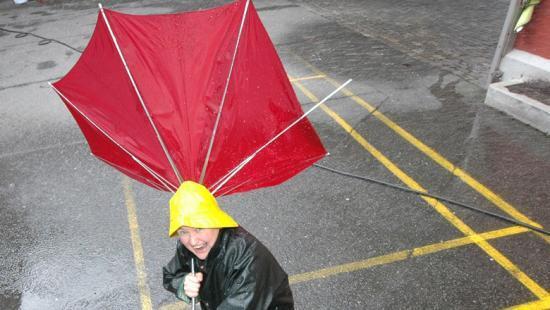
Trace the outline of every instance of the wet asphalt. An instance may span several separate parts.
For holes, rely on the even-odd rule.
[[[66,74],[80,54],[59,44],[37,45],[40,40],[29,36],[22,38],[0,31],[0,309],[146,309],[148,297],[153,310],[181,307],[162,287],[161,267],[173,256],[175,241],[167,238],[169,195],[130,181],[92,156],[83,137],[69,113],[47,84]],[[520,213],[550,230],[550,137],[484,105],[486,78],[509,1],[473,2],[467,5],[438,1],[402,1],[399,6],[380,0],[358,1],[259,1],[254,2],[290,76],[298,78],[323,74],[340,82],[353,78],[350,90],[384,115],[499,196]],[[421,198],[398,190],[350,178],[313,167],[279,186],[221,198],[219,203],[243,226],[269,247],[291,277],[340,265],[342,272],[292,284],[297,309],[498,309],[539,300],[535,289],[550,290],[550,243],[530,231],[488,241],[491,246],[536,284],[525,285],[477,245],[469,244],[421,256],[408,255],[395,261],[381,259],[381,263],[352,271],[348,265],[466,236]],[[326,104],[377,150],[428,191],[503,215],[508,215],[487,198],[435,162],[360,105],[341,93]],[[45,5],[33,2],[16,7],[10,0],[0,1],[0,27],[31,32],[83,49],[92,32],[98,12],[95,1],[46,1]],[[323,165],[401,185],[405,184],[321,109],[309,116],[331,155],[320,161]],[[104,6],[129,13],[164,13],[210,7],[227,1],[108,1]],[[513,225],[445,203],[454,215],[479,234]],[[320,99],[336,88],[327,79],[319,78],[298,82]],[[135,204],[137,229],[130,228],[128,209]],[[305,109],[313,103],[297,86],[296,92]],[[142,247],[142,264],[136,256],[136,239]],[[145,285],[138,286],[139,275],[145,278]]]

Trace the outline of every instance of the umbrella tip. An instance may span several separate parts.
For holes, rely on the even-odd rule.
[[[103,8],[102,4],[100,3],[98,3],[98,6],[101,11]]]

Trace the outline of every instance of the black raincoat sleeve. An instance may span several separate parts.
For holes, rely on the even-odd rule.
[[[165,289],[175,294],[177,298],[189,303],[190,299],[184,292],[184,285],[183,285],[185,276],[190,272],[190,267],[188,261],[183,253],[182,245],[178,241],[177,246],[176,253],[167,265],[163,267],[163,285]]]
[[[243,253],[241,257],[234,260],[236,262],[227,282],[229,285],[226,289],[224,299],[216,309],[220,310],[247,309],[293,309],[293,300],[288,281],[288,277],[281,268],[272,255],[262,244],[258,243]]]

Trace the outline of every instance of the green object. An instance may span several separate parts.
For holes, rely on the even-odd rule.
[[[525,25],[529,23],[532,17],[534,10],[535,6],[541,2],[541,0],[528,0],[524,2],[523,9],[514,29],[515,33],[522,31]]]

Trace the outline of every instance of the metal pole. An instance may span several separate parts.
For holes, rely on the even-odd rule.
[[[214,189],[212,192],[213,195],[234,176],[238,172],[256,156],[260,152],[272,143],[291,128],[303,119],[313,111],[350,83],[353,79],[349,79],[335,90],[328,95],[322,100],[316,104],[305,113],[262,146],[252,154],[243,160],[239,165],[234,168],[227,174],[215,183],[213,185]]]
[[[103,18],[107,26],[112,39],[115,46],[126,70],[128,76],[133,86],[141,105],[144,110],[149,121],[153,128],[159,142],[180,184],[184,181],[180,174],[161,136],[156,126],[153,121],[151,116],[149,112],[139,91],[120,48],[112,30],[109,22],[105,14],[101,3],[98,3]]]
[[[192,275],[195,276],[194,260],[191,256],[191,267]],[[193,297],[191,302],[192,306],[192,310],[195,310],[195,297]]]
[[[500,35],[498,44],[492,62],[490,69],[488,80],[488,85],[500,79],[503,73],[499,69],[500,64],[502,59],[508,52],[512,48],[515,38],[514,27],[520,13],[521,9],[521,4],[522,0],[510,0],[510,3],[505,21]]]

